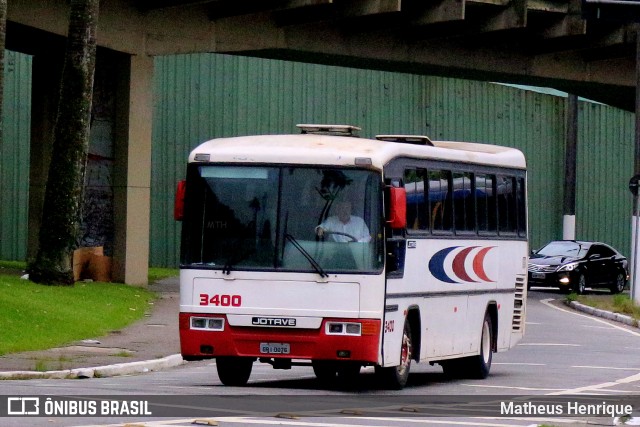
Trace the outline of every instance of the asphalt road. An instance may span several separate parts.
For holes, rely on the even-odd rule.
[[[73,418],[43,417],[29,419],[29,425],[71,426],[137,423],[134,425],[192,425],[195,420],[204,425],[244,425],[326,426],[476,425],[494,426],[552,424],[560,419],[539,417],[535,420],[498,416],[491,410],[483,412],[484,399],[507,400],[524,396],[550,400],[556,403],[575,399],[618,400],[630,397],[640,402],[640,330],[578,313],[550,300],[564,298],[560,293],[532,290],[528,299],[525,339],[515,349],[494,355],[491,375],[485,380],[454,380],[444,377],[439,366],[413,364],[409,385],[402,391],[381,390],[377,385],[371,369],[363,370],[359,383],[347,389],[321,387],[309,367],[295,367],[290,370],[274,370],[268,365],[256,364],[247,387],[226,387],[220,384],[212,361],[193,362],[170,370],[133,376],[79,380],[48,380],[2,381],[3,395],[38,396],[97,396],[102,399],[152,395],[153,401],[160,400],[150,408],[153,415],[168,411],[169,417]],[[448,407],[435,418],[424,418],[438,398],[444,398]],[[4,418],[0,423],[9,426],[26,426],[24,418]],[[563,422],[586,421],[583,417],[567,417]],[[487,417],[480,421],[476,417],[481,415]]]

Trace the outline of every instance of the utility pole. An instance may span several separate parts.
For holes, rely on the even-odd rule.
[[[630,297],[636,304],[640,304],[640,296],[638,290],[640,282],[640,268],[638,268],[638,242],[640,239],[638,238],[640,219],[638,189],[638,177],[640,177],[640,25],[636,24],[636,70],[635,114],[634,175],[630,182],[630,186],[633,196],[632,250],[631,259],[632,274],[630,286]]]
[[[569,94],[567,102],[567,120],[566,124],[567,128],[565,144],[565,186],[563,212],[563,240],[575,240],[575,205],[576,171],[577,146],[578,134],[578,99],[577,95]]]

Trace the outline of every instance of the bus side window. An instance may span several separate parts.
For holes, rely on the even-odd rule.
[[[516,190],[514,177],[508,176],[497,176],[498,208],[498,229],[501,234],[515,234],[517,230]]]
[[[478,231],[482,234],[496,234],[497,228],[497,211],[495,191],[495,175],[476,174],[476,190],[477,212]]]
[[[429,230],[430,222],[430,212],[427,200],[427,187],[425,183],[425,178],[427,175],[426,169],[406,169],[404,175],[404,180],[407,197],[407,230]]]
[[[451,172],[443,170],[429,170],[428,175],[428,203],[430,215],[430,227],[433,232],[450,232],[452,227],[453,212],[452,211],[452,199]]]
[[[518,232],[519,236],[523,237],[527,237],[526,211],[526,203],[525,184],[525,180],[521,177],[516,178],[517,184],[517,202],[518,224]]]

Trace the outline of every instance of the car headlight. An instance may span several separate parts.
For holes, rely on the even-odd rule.
[[[568,263],[570,264],[561,265],[563,266],[559,267],[557,271],[559,272],[564,271],[572,271],[577,267],[578,263]]]

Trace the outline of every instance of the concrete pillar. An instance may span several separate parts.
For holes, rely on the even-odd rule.
[[[563,240],[576,240],[575,231],[575,215],[563,215]]]
[[[146,285],[148,281],[150,211],[150,191],[153,84],[153,58],[145,56],[130,56],[122,60],[123,64],[117,68],[120,72],[117,91],[114,186],[114,232],[113,277],[115,281],[136,285]]]

